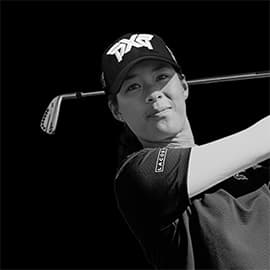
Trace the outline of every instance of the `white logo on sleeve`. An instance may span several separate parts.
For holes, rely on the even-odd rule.
[[[166,158],[167,150],[166,148],[161,148],[159,151],[158,156],[156,161],[155,172],[158,173],[162,172],[164,171],[164,167]]]
[[[150,41],[153,37],[153,35],[147,34],[134,34],[128,39],[123,39],[118,42],[111,47],[107,53],[107,55],[115,55],[115,58],[116,56],[118,62],[122,61],[124,55],[128,53],[132,48],[133,47],[139,48],[141,47],[145,47],[149,49],[149,50],[153,50],[153,47]]]

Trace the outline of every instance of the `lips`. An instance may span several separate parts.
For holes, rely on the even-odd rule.
[[[159,115],[160,114],[165,111],[172,109],[172,107],[170,106],[165,106],[167,107],[158,108],[160,109],[155,109],[151,110],[149,114],[148,113],[148,118],[158,117]]]

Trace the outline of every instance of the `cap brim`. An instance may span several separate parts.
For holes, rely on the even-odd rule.
[[[150,60],[150,59],[162,61],[170,64],[174,67],[177,72],[181,72],[181,69],[179,65],[173,61],[167,58],[159,56],[155,56],[151,55],[153,56],[143,56],[136,59],[132,61],[124,67],[118,75],[113,84],[110,88],[110,94],[112,94],[114,95],[118,93],[122,84],[123,81],[129,71],[134,65],[143,60]]]

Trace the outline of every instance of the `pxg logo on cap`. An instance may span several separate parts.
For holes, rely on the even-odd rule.
[[[150,41],[153,37],[153,35],[147,34],[134,34],[128,39],[125,38],[116,43],[111,47],[107,53],[107,55],[115,55],[116,58],[119,63],[123,60],[123,56],[129,52],[131,51],[132,47],[138,48],[143,47],[145,47],[149,49],[149,50],[153,50],[153,47]]]
[[[104,90],[107,95],[114,95],[118,92],[125,77],[129,71],[134,65],[140,61],[145,60],[157,60],[166,62],[170,64],[174,67],[177,72],[181,71],[180,67],[177,63],[176,59],[171,51],[160,37],[155,34],[139,33],[129,33],[122,36],[113,43],[107,48],[103,54],[102,59],[102,69],[101,82]]]

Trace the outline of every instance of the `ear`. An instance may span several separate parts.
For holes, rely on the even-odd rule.
[[[123,118],[121,113],[119,112],[118,108],[119,107],[110,100],[108,100],[108,106],[112,114],[115,119],[121,122],[125,122]]]
[[[187,99],[189,95],[189,87],[187,82],[185,78],[185,75],[183,74],[180,75],[182,76],[181,80],[184,90],[184,95],[185,99]]]

